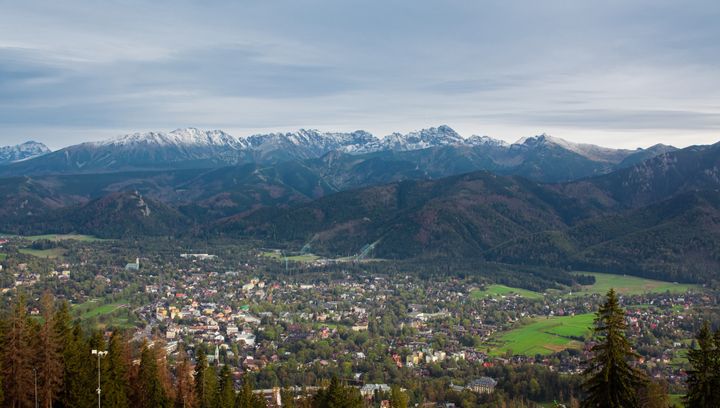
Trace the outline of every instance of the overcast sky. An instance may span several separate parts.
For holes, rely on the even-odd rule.
[[[0,146],[35,139],[55,148],[135,131],[170,130],[180,127],[219,128],[238,136],[259,132],[311,128],[330,131],[364,129],[380,135],[448,124],[464,136],[482,134],[510,141],[544,132],[570,140],[620,147],[646,146],[659,142],[683,146],[720,141],[720,1],[588,1],[372,0],[142,1],[0,1]]]

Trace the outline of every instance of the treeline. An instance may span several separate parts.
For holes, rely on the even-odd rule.
[[[103,407],[126,408],[265,408],[267,401],[260,395],[254,393],[251,380],[237,381],[227,364],[219,368],[209,362],[202,347],[198,347],[194,363],[182,349],[173,365],[169,362],[162,343],[144,342],[137,348],[120,332],[113,332],[106,342],[104,334],[98,331],[85,333],[78,321],[73,321],[66,301],[58,305],[49,293],[42,295],[40,316],[29,316],[23,296],[15,302],[9,314],[0,321],[2,346],[0,356],[2,371],[0,393],[0,406],[16,408],[45,407],[92,408],[98,405],[98,396]],[[341,407],[360,407],[364,404],[358,390],[334,380],[313,398],[297,398],[292,394],[283,392],[284,406],[312,408]],[[395,408],[406,408],[407,398],[395,392]]]
[[[356,276],[379,276],[388,275],[397,276],[410,275],[425,280],[433,280],[454,277],[478,283],[497,283],[513,287],[542,292],[548,289],[560,289],[561,285],[571,287],[575,285],[591,285],[595,283],[595,276],[575,274],[564,269],[540,266],[516,265],[486,262],[479,258],[423,258],[419,259],[350,263],[344,262],[319,266],[290,262],[287,267],[283,261],[274,261],[264,265],[271,276],[295,276],[302,275],[304,279],[315,279],[326,282],[342,278],[347,275]]]

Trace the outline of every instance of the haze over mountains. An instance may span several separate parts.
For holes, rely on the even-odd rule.
[[[720,144],[679,149],[662,145],[636,150],[622,150],[572,143],[546,135],[524,138],[512,144],[480,136],[463,138],[446,125],[411,133],[377,138],[367,132],[323,133],[309,130],[237,138],[220,131],[181,130],[129,135],[102,142],[86,143],[0,166],[0,231],[19,233],[81,232],[106,237],[185,235],[250,238],[329,256],[357,255],[383,258],[460,257],[484,261],[630,273],[676,280],[701,281],[718,278],[720,263]]]

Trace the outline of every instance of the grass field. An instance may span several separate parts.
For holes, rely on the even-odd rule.
[[[127,300],[121,300],[107,304],[102,304],[100,300],[95,299],[84,303],[72,306],[72,311],[74,315],[84,321],[93,318],[99,318],[100,321],[95,324],[94,328],[99,329],[104,329],[110,326],[116,328],[126,329],[136,327],[137,322],[131,313],[127,310],[128,304]]]
[[[509,287],[504,285],[496,284],[487,286],[484,290],[479,289],[473,290],[470,294],[471,299],[481,299],[487,297],[497,297],[515,295],[525,298],[532,299],[543,299],[543,294],[536,292],[523,289]]]
[[[74,234],[46,234],[44,235],[26,236],[22,238],[24,238],[32,241],[43,240],[57,241],[68,240],[74,240],[78,241],[87,242],[101,241],[102,239],[97,238],[93,236],[88,235]]]
[[[111,313],[121,308],[126,306],[127,302],[124,300],[106,304],[102,304],[97,300],[93,300],[73,306],[73,312],[82,319],[86,319]]]
[[[532,323],[500,334],[495,341],[495,347],[491,347],[491,355],[501,355],[509,351],[516,355],[524,355],[533,356],[537,354],[549,354],[571,348],[582,348],[582,342],[574,339],[587,336],[591,330],[594,314],[589,313],[572,316],[565,316],[535,319]]]
[[[572,294],[604,294],[608,292],[610,288],[614,288],[618,293],[627,295],[647,293],[663,293],[667,291],[674,293],[684,293],[692,289],[699,289],[700,285],[688,284],[682,284],[660,281],[625,275],[619,275],[590,272],[577,272],[587,275],[593,275],[596,279],[596,283],[588,286],[584,286],[581,292]]]
[[[268,251],[260,254],[265,257],[271,258],[279,261],[283,261],[286,259],[291,262],[300,262],[307,263],[312,262],[320,258],[317,255],[311,254],[293,255],[285,257],[282,253],[275,251]]]
[[[0,253],[0,261],[2,261],[6,259],[7,258],[7,254],[3,253]]]
[[[27,248],[17,250],[21,253],[29,255],[40,258],[58,258],[64,255],[64,248],[54,248],[43,250],[39,250]]]

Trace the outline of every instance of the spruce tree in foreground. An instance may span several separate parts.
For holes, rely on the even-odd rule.
[[[329,386],[325,389],[319,390],[313,400],[312,406],[316,408],[359,408],[363,407],[363,400],[358,389],[342,384],[336,377],[333,377],[330,382]]]
[[[160,369],[158,362],[159,358],[157,348],[145,345],[142,350],[141,355],[138,378],[140,393],[139,408],[168,408],[172,406],[170,399],[166,392],[161,380]]]
[[[253,393],[253,388],[251,382],[245,377],[242,387],[236,397],[234,407],[237,408],[266,408],[267,405],[263,397],[259,395]]]
[[[102,406],[108,408],[128,408],[129,404],[128,395],[129,389],[127,368],[124,361],[125,348],[127,345],[122,335],[118,332],[114,332],[111,337],[108,346],[108,354],[104,360],[105,369],[102,378]]]
[[[584,373],[586,380],[583,384],[586,394],[581,406],[591,408],[627,408],[640,406],[638,391],[647,384],[647,378],[644,373],[631,365],[632,361],[637,359],[638,355],[633,351],[625,335],[626,326],[624,312],[620,307],[615,291],[611,289],[607,294],[606,302],[602,305],[596,314],[594,332],[599,342],[590,350],[593,354]]]
[[[12,408],[31,407],[34,403],[34,384],[31,327],[28,318],[24,295],[20,295],[17,299],[12,312],[6,324],[2,347],[3,355],[2,368],[5,405]]]
[[[227,364],[222,367],[220,372],[219,389],[217,396],[216,408],[233,408],[235,400],[235,390],[231,372]]]
[[[714,337],[706,320],[696,337],[698,348],[694,349],[688,351],[688,360],[693,368],[688,371],[687,387],[688,386],[687,394],[684,399],[687,407],[692,408],[701,408],[720,407],[720,330],[716,331]]]
[[[37,343],[35,359],[35,367],[37,370],[37,376],[39,392],[39,401],[41,406],[47,408],[51,408],[57,399],[61,389],[64,371],[64,367],[62,357],[62,347],[60,335],[57,330],[55,319],[56,315],[54,298],[48,291],[42,295],[41,304],[43,321],[39,328],[36,338]]]
[[[193,375],[192,366],[184,349],[181,347],[179,352],[178,363],[175,370],[176,386],[176,391],[177,397],[175,401],[175,408],[193,408],[196,406],[195,401],[195,392],[193,386]]]
[[[197,353],[194,379],[195,383],[195,397],[198,408],[214,408],[215,402],[217,401],[218,383],[216,371],[214,367],[209,365],[205,352],[202,346],[197,346]]]

